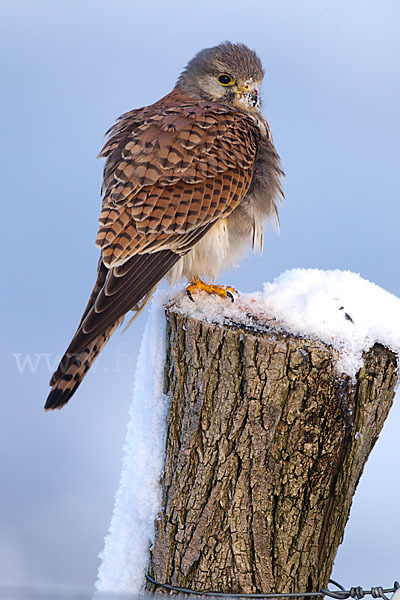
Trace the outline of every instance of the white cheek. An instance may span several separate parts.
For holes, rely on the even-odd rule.
[[[207,77],[202,79],[201,84],[202,89],[212,96],[214,98],[218,99],[223,97],[225,92],[225,88],[218,83],[215,78],[209,79],[211,78]]]
[[[217,83],[212,86],[213,94],[216,97],[221,98],[225,95],[226,91],[226,87],[222,86],[218,83]]]

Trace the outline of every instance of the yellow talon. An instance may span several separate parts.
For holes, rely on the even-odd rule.
[[[234,294],[237,293],[233,287],[229,286],[223,286],[212,284],[206,284],[201,279],[195,278],[186,288],[186,292],[191,300],[194,301],[192,294],[200,291],[204,291],[210,294],[216,294],[222,297],[229,297],[233,303],[234,301]]]

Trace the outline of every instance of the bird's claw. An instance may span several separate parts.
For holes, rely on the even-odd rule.
[[[187,295],[189,296],[190,300],[194,302],[193,293],[195,292],[204,291],[210,294],[216,294],[222,297],[228,297],[234,303],[234,294],[238,294],[234,287],[228,286],[223,286],[212,284],[207,284],[200,279],[196,279],[187,286],[186,291]]]

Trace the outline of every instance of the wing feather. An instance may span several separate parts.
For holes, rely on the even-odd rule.
[[[194,102],[177,90],[173,92],[152,106],[124,114],[109,132],[109,138],[100,155],[106,158],[102,191],[103,201],[96,243],[102,253],[97,282],[76,333],[63,359],[68,364],[69,358],[87,349],[102,335],[113,330],[126,312],[138,305],[155,287],[181,257],[193,247],[218,219],[228,216],[244,197],[251,183],[260,134],[257,126],[249,115],[226,105]]]
[[[251,181],[259,139],[259,130],[249,115],[225,105],[209,103],[188,103],[186,98],[175,91],[161,101],[137,114],[126,114],[111,132],[111,136],[102,153],[106,158],[103,207],[100,217],[100,225],[96,243],[102,251],[104,263],[110,268],[136,255],[170,248],[179,253],[180,247],[188,248],[187,233],[230,214],[246,194]]]
[[[155,254],[139,255],[134,256],[122,266],[124,270],[123,275],[118,275],[118,270],[122,267],[116,267],[108,271],[105,281],[77,331],[66,352],[69,357],[78,354],[92,342],[98,336],[135,306],[149,291],[153,289],[156,285],[179,259],[179,255],[167,250]]]

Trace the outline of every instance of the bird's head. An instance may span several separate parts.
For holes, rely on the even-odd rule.
[[[260,87],[264,73],[261,62],[257,55],[245,45],[226,42],[217,46],[200,51],[188,64],[179,78],[176,86],[184,92],[202,100],[229,104],[246,111],[258,111],[260,107]]]

